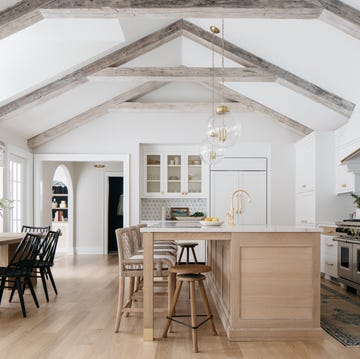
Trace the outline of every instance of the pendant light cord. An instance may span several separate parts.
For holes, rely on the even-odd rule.
[[[224,18],[222,18],[222,55],[222,92],[222,102],[223,106],[225,106],[224,89],[225,88],[224,81]],[[225,112],[222,113],[223,126],[225,126],[225,120],[224,118]]]

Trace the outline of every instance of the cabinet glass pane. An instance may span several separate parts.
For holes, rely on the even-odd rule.
[[[189,155],[188,158],[188,192],[191,193],[201,193],[202,191],[201,185],[202,183],[202,174],[201,157],[198,155]]]
[[[147,155],[146,162],[147,175],[146,184],[146,189],[148,193],[160,193],[160,169],[161,159],[160,155]]]
[[[349,248],[345,247],[341,247],[341,267],[346,268],[350,268],[350,263],[349,258],[350,260],[349,252]]]
[[[180,193],[181,189],[181,156],[179,155],[168,155],[167,158],[167,192],[170,193]]]

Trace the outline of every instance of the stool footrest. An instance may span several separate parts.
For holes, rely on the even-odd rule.
[[[193,326],[187,323],[183,322],[179,320],[174,319],[174,318],[179,317],[191,317],[191,315],[174,315],[171,317],[168,316],[166,317],[167,319],[183,325],[192,329],[197,329],[208,321],[212,319],[213,317],[213,315],[207,316],[209,315],[204,314],[196,315],[196,317],[207,317],[207,318],[196,326]]]

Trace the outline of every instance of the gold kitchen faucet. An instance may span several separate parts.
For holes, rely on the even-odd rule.
[[[246,194],[248,198],[248,202],[250,203],[252,199],[251,198],[250,194],[245,190],[241,189],[236,189],[238,190],[233,191],[230,201],[230,207],[228,212],[226,213],[227,217],[227,224],[230,226],[234,226],[234,217],[235,213],[240,213],[240,215],[243,211],[242,198],[242,194]],[[236,200],[235,203],[235,210],[234,207],[234,199]]]

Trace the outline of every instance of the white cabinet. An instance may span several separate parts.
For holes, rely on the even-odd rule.
[[[206,184],[206,167],[203,163],[199,154],[192,152],[172,151],[167,152],[149,152],[144,154],[144,187],[142,197],[149,197],[172,198],[196,198],[207,197]]]
[[[240,206],[236,207],[236,203],[234,203],[235,215],[235,224],[267,224],[267,174],[265,170],[251,171],[239,171],[223,170],[220,166],[216,170],[211,170],[211,195],[210,199],[211,209],[211,216],[215,216],[225,221],[227,220],[226,214],[230,207],[231,196],[234,190],[243,189],[247,191],[251,196],[252,200],[248,203],[247,196],[243,196]],[[235,209],[242,207],[241,213]],[[227,163],[221,165],[230,168]]]
[[[60,252],[66,252],[67,250],[67,241],[68,223],[66,222],[52,222],[51,226],[51,230],[56,231],[60,229],[60,234],[58,242],[57,251]]]
[[[316,141],[314,136],[307,136],[304,140],[297,142],[296,159],[296,189],[297,193],[316,189],[315,188],[315,151],[316,153],[315,145]]]
[[[355,178],[354,173],[348,171],[348,169],[346,165],[342,165],[338,163],[336,169],[336,193],[338,194],[352,192],[354,191]]]
[[[334,164],[335,152],[335,140],[333,132],[313,132],[296,143],[295,147],[296,151],[296,217],[296,224],[302,225],[307,224],[323,223],[336,220],[336,205],[337,207],[335,192],[335,168]]]
[[[337,257],[337,242],[333,241],[333,236],[329,235],[321,234],[321,272],[324,273],[326,278],[330,279],[331,277],[338,278]]]
[[[316,220],[316,214],[315,207],[316,209],[315,194],[315,190],[296,194],[296,223],[302,225],[311,224],[315,224]]]

